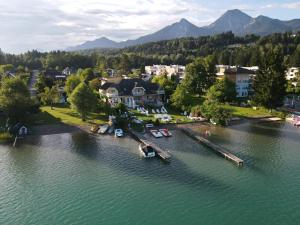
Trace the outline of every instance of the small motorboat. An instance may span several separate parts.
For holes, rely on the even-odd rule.
[[[159,131],[163,136],[167,137],[171,137],[172,135],[171,131],[170,133],[168,129],[159,129]]]
[[[159,138],[163,137],[163,134],[157,130],[150,130],[150,132],[155,138]]]
[[[103,124],[105,125],[101,125],[98,131],[98,134],[105,134],[109,127],[109,125],[107,124]]]
[[[210,123],[214,125],[218,125],[217,124],[214,120],[210,119]]]
[[[115,129],[115,137],[123,137],[124,135],[123,130],[121,129]]]
[[[147,158],[152,158],[156,156],[156,152],[155,152],[154,148],[149,145],[144,145],[140,144],[139,147],[139,149],[144,157]]]
[[[97,133],[97,132],[99,129],[99,125],[95,125],[97,124],[93,125],[92,126],[90,130],[92,133]]]
[[[145,127],[148,128],[153,128],[154,126],[154,125],[150,123],[151,124],[146,124]]]

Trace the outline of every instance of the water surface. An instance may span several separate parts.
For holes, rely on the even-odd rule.
[[[245,166],[240,168],[216,155],[206,148],[194,142],[179,131],[173,131],[174,138],[154,140],[160,146],[169,150],[172,156],[172,161],[169,165],[157,160],[143,160],[138,151],[138,143],[129,138],[119,139],[107,136],[97,137],[82,133],[39,136],[32,137],[18,149],[0,145],[0,224],[38,224],[129,224],[152,224],[250,224],[279,225],[300,224],[300,130],[284,123],[260,124],[246,124],[224,128],[211,128],[211,140],[224,146],[245,160]],[[203,126],[194,130],[202,133],[208,128]]]

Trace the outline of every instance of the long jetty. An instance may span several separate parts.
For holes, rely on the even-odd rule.
[[[207,139],[195,134],[194,132],[189,129],[185,128],[180,128],[181,131],[194,140],[195,140],[199,143],[204,145],[208,147],[212,150],[219,155],[220,155],[226,159],[227,159],[235,163],[239,166],[243,166],[244,163],[242,159],[239,158],[233,154],[224,149],[220,146],[213,143]]]
[[[132,130],[129,130],[130,133],[133,138],[140,143],[144,144],[145,145],[149,145],[153,148],[156,153],[157,156],[164,161],[166,161],[168,162],[171,157],[171,155],[167,152],[152,142],[148,140],[142,135],[137,133]]]

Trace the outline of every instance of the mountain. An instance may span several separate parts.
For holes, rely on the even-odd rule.
[[[116,42],[109,39],[105,37],[102,37],[93,41],[88,41],[80,45],[73,47],[68,48],[67,50],[69,51],[73,51],[89,49],[100,48],[118,48],[119,46],[120,45]]]
[[[213,23],[207,26],[199,27],[191,23],[187,20],[183,19],[156,32],[148,35],[143,36],[134,40],[129,40],[121,42],[116,42],[103,37],[93,41],[89,41],[77,46],[67,49],[72,51],[99,48],[120,48],[164,40],[186,37],[196,37],[217,34],[230,31],[237,35],[242,36],[249,34],[263,35],[262,36],[274,33],[280,33],[290,31],[296,31],[300,30],[300,19],[296,19],[288,21],[282,21],[277,19],[273,19],[265,16],[260,16],[253,18],[245,13],[237,9],[229,10],[225,13]]]
[[[152,34],[147,35],[139,38],[135,40],[130,40],[123,42],[120,43],[120,47],[124,47],[151,42],[154,42],[164,40],[168,40],[177,38],[188,37],[196,37],[205,35],[205,30],[200,28],[186,20],[187,19],[181,19],[180,21],[166,27]]]
[[[232,32],[237,34],[241,32],[252,20],[253,18],[239,10],[235,9],[236,10],[229,10],[213,23],[206,28],[208,29],[210,34],[215,34],[224,32],[228,31],[232,31]]]

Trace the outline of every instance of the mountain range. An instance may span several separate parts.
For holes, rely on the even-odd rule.
[[[148,35],[143,36],[134,40],[129,40],[120,42],[116,42],[104,37],[102,37],[93,41],[89,41],[77,46],[68,48],[67,50],[72,51],[100,48],[120,48],[164,40],[168,40],[185,37],[195,37],[219,34],[225,32],[232,31],[235,35],[242,36],[249,34],[254,34],[262,36],[274,33],[280,33],[290,31],[296,31],[300,30],[300,19],[285,21],[274,19],[264,16],[259,16],[254,18],[235,8],[234,10],[229,10],[225,13],[213,23],[207,26],[199,27],[191,23],[187,20],[183,19],[156,32]]]

